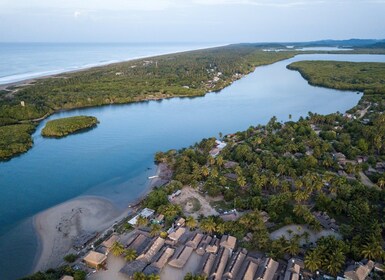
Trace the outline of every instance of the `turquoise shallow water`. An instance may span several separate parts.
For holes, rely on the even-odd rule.
[[[29,152],[7,162],[0,163],[0,252],[9,252],[9,258],[0,258],[0,279],[13,279],[27,273],[31,268],[36,250],[36,240],[31,227],[31,217],[40,211],[80,195],[96,195],[110,199],[122,208],[146,191],[147,176],[154,173],[153,155],[157,151],[186,147],[205,137],[217,136],[220,131],[224,134],[246,129],[251,125],[264,124],[274,115],[280,120],[286,121],[290,113],[294,120],[306,115],[309,111],[324,114],[338,111],[343,112],[357,104],[362,94],[345,92],[309,86],[298,72],[287,70],[286,65],[294,61],[316,59],[359,61],[378,61],[385,62],[385,56],[373,55],[301,55],[289,60],[258,68],[251,74],[218,93],[209,93],[205,97],[187,98],[177,98],[124,105],[117,105],[68,111],[57,113],[41,123],[34,135],[35,145]],[[47,120],[83,114],[96,116],[100,122],[98,127],[86,133],[73,135],[62,139],[43,139],[39,133]]]

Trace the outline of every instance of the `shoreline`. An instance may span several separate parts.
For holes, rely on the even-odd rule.
[[[89,64],[81,66],[75,69],[62,70],[56,70],[48,71],[53,73],[47,73],[40,76],[33,76],[24,78],[19,80],[2,83],[0,81],[0,90],[6,90],[10,87],[21,87],[31,85],[35,82],[39,80],[49,78],[53,78],[59,75],[75,73],[85,71],[96,68],[113,65],[137,60],[173,54],[179,54],[192,51],[196,51],[210,49],[221,47],[229,46],[231,44],[224,44],[222,45],[218,45],[191,49],[175,51],[176,52],[168,52],[150,55],[138,56],[126,59],[118,60],[113,60],[102,62],[97,62],[93,64]]]
[[[32,218],[32,225],[37,237],[37,249],[30,274],[40,271],[44,271],[52,267],[56,267],[64,263],[63,258],[67,253],[77,253],[72,247],[73,242],[72,237],[77,235],[83,231],[95,231],[102,233],[109,229],[114,223],[120,221],[129,215],[129,211],[139,205],[148,194],[156,185],[159,181],[164,173],[168,172],[169,168],[164,164],[160,163],[157,166],[155,175],[160,176],[149,181],[145,190],[138,198],[129,203],[130,208],[120,208],[111,200],[101,196],[79,196],[54,206],[36,214]]]

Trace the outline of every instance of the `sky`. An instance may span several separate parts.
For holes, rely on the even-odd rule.
[[[385,0],[0,0],[0,42],[210,42],[225,43],[248,42],[283,42],[306,41],[325,39],[372,38],[385,39]]]

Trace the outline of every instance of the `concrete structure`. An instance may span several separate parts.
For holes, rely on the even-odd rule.
[[[141,212],[130,220],[129,219],[128,223],[134,226],[136,225],[138,217],[141,216],[147,218],[151,217],[155,212],[154,210],[148,208],[144,208]]]
[[[88,266],[93,268],[98,269],[106,264],[107,256],[103,254],[99,253],[95,251],[90,251],[84,258],[83,260]]]

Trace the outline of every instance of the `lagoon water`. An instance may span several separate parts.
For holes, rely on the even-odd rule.
[[[338,111],[343,112],[356,105],[362,95],[355,92],[345,92],[311,86],[302,78],[298,72],[287,70],[286,65],[298,60],[333,60],[385,62],[385,56],[377,55],[339,55],[302,55],[267,66],[257,68],[253,73],[234,83],[218,93],[210,93],[203,97],[189,98],[177,98],[124,105],[115,105],[75,110],[57,113],[41,123],[33,136],[35,144],[29,152],[7,162],[0,163],[0,252],[7,252],[7,258],[0,258],[0,279],[13,279],[28,273],[31,268],[36,250],[36,238],[31,227],[31,217],[40,211],[80,195],[96,195],[110,199],[122,208],[145,192],[148,182],[147,177],[155,172],[153,161],[155,152],[186,147],[206,137],[217,136],[219,132],[225,134],[247,129],[250,125],[264,124],[274,115],[280,120],[287,121],[290,113],[295,121],[301,116],[306,116],[309,111],[324,114],[332,113]],[[40,131],[47,120],[83,114],[96,116],[100,122],[98,127],[86,133],[73,135],[62,139],[45,139],[40,136]]]

